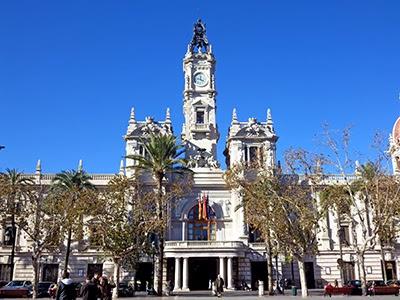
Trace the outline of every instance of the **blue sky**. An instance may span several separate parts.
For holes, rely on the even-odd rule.
[[[237,108],[239,119],[245,122],[251,115],[265,121],[267,108],[271,108],[277,133],[280,137],[278,148],[279,158],[289,146],[302,147],[318,151],[315,135],[321,132],[321,125],[327,121],[333,128],[341,128],[350,124],[354,126],[352,142],[355,150],[368,155],[373,134],[377,129],[389,133],[400,110],[399,96],[400,88],[400,1],[388,1],[294,1],[277,0],[273,1],[132,1],[0,1],[0,143],[7,147],[0,151],[0,169],[13,168],[32,173],[39,157],[45,172],[56,172],[77,167],[78,159],[83,159],[85,168],[90,172],[103,173],[117,172],[120,160],[124,154],[124,142],[122,137],[126,130],[130,109],[134,105],[138,120],[150,115],[157,119],[164,118],[166,108],[170,106],[176,135],[180,134],[182,122],[182,92],[183,86],[182,59],[192,35],[192,26],[199,16],[205,21],[209,40],[217,59],[217,117],[221,138],[219,142],[219,161],[224,162],[222,153],[233,107]]]

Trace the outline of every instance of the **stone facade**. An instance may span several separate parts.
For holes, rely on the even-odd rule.
[[[240,196],[234,191],[227,188],[223,178],[224,173],[217,158],[217,144],[220,136],[216,118],[216,60],[206,37],[204,25],[197,22],[193,39],[183,59],[183,110],[185,122],[182,127],[181,136],[186,149],[186,155],[194,172],[194,183],[191,193],[183,200],[171,206],[171,217],[165,249],[165,278],[174,283],[174,289],[178,291],[187,291],[191,289],[208,289],[209,280],[220,274],[225,278],[227,289],[235,289],[244,283],[255,288],[257,280],[266,280],[266,260],[265,247],[253,237],[245,222],[242,209],[235,209],[241,202]],[[261,161],[265,167],[273,171],[277,168],[276,155],[278,137],[275,132],[271,111],[267,109],[265,123],[249,117],[245,122],[239,122],[236,110],[234,108],[224,151],[227,167],[239,162]],[[319,236],[319,254],[315,257],[309,257],[307,261],[307,278],[311,287],[322,287],[326,282],[341,278],[338,264],[339,252],[338,229],[333,213],[320,223],[322,230]],[[173,134],[170,112],[167,108],[165,120],[157,121],[148,116],[144,121],[136,120],[135,112],[132,108],[125,137],[126,145],[126,155],[139,154],[144,155],[141,139],[150,133]],[[82,280],[87,272],[101,267],[105,274],[112,274],[112,263],[95,248],[88,247],[82,248],[80,243],[74,242],[70,263],[71,277],[76,280]],[[32,275],[32,270],[29,260],[29,239],[17,230],[17,247],[15,273],[15,279],[29,279]],[[56,280],[62,267],[62,254],[47,254],[43,256],[40,280]],[[277,257],[274,261],[274,277],[286,278],[299,286],[299,275],[296,262],[285,262],[283,258]],[[378,249],[367,254],[366,263],[368,270],[368,279],[380,279],[382,275],[380,254]],[[398,120],[393,131],[391,149],[394,159],[394,169],[396,173],[400,172],[398,165],[400,154],[399,132],[400,125]],[[0,250],[0,276],[5,278],[10,249],[4,238],[6,228],[3,228]],[[343,247],[344,260],[348,265],[348,279],[356,279],[360,277],[359,271],[354,263],[354,252],[348,247]],[[136,279],[142,281],[150,279],[152,258],[144,258]],[[54,175],[42,173],[39,161],[36,174],[26,174],[44,185],[49,185]],[[92,182],[99,188],[104,187],[114,174],[93,174]],[[198,221],[198,202],[200,197],[206,197],[208,218]],[[121,162],[119,173],[133,176],[134,161],[127,159]],[[400,272],[398,264],[398,249],[393,249],[387,259],[393,263],[393,278]],[[341,176],[333,175],[325,179],[325,184],[344,181]],[[122,280],[133,280],[133,275],[122,271]]]

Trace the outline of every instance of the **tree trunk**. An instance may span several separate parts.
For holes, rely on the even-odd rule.
[[[113,290],[112,297],[112,299],[117,299],[118,297],[118,288],[120,280],[120,267],[119,260],[118,258],[114,258],[114,273],[113,271],[114,282],[116,286]]]
[[[339,243],[339,249],[340,265],[339,263],[340,279],[341,285],[344,286],[345,282],[344,282],[343,263],[343,253],[341,237],[341,219],[340,214],[341,213],[337,212],[337,222],[338,222],[337,226],[338,230],[337,235]]]
[[[367,295],[366,277],[365,262],[364,254],[362,253],[357,253],[357,256],[361,271],[360,273],[361,277],[361,281],[362,293],[363,295]]]
[[[301,287],[302,297],[307,297],[308,295],[308,289],[307,285],[305,269],[305,265],[303,259],[298,259],[299,272],[300,278],[300,283]]]
[[[163,280],[163,271],[164,249],[164,227],[163,225],[160,231],[159,230],[158,243],[158,247],[157,268],[157,273],[156,271],[155,275],[157,278],[157,282],[156,291],[159,296],[162,296]],[[157,177],[158,201],[158,220],[162,221],[163,219],[163,199],[162,182],[163,178],[164,177],[159,174]]]
[[[382,270],[383,279],[386,283],[387,279],[387,276],[386,267],[384,251],[383,246],[383,242],[381,239],[380,244],[380,252],[381,256]]]
[[[271,246],[269,240],[267,243],[267,256],[268,254],[267,263],[267,270],[268,278],[267,287],[269,294],[269,295],[273,295],[274,291],[273,290],[273,268],[272,251]]]
[[[40,257],[38,255],[34,254],[33,253],[32,258],[33,273],[32,286],[33,291],[32,298],[32,299],[36,299],[37,297],[38,286],[39,278],[39,259]]]
[[[14,264],[15,257],[16,239],[16,228],[15,219],[15,215],[13,212],[11,222],[11,226],[12,234],[11,232],[12,245],[10,259],[10,281],[12,281],[14,276],[14,268],[15,262]]]
[[[64,273],[68,271],[68,267],[70,251],[72,235],[72,229],[71,226],[68,230],[67,244],[65,260],[64,271]]]
[[[159,267],[157,277],[158,275],[158,287],[157,291],[158,295],[162,295],[163,289],[163,274],[164,256],[164,240],[161,236],[160,240],[159,251],[160,249],[159,258]]]

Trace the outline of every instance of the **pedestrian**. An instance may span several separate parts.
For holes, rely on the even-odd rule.
[[[59,282],[57,291],[56,296],[56,300],[75,300],[77,295],[76,294],[75,286],[72,281],[69,277],[69,272],[64,272],[62,276],[62,280]]]
[[[104,300],[111,300],[112,298],[112,289],[116,287],[116,286],[112,281],[112,279],[110,283],[108,280],[106,276],[102,276],[101,278],[100,276],[100,281],[101,299]]]
[[[338,286],[338,281],[336,278],[334,281],[334,287],[337,288]]]
[[[223,292],[224,285],[224,281],[222,277],[218,274],[216,279],[215,282],[216,287],[217,297],[221,297]]]
[[[86,278],[86,281],[82,286],[80,290],[80,294],[82,298],[82,300],[97,300],[98,292],[98,287],[94,280],[92,279],[95,279],[91,276],[89,274]]]

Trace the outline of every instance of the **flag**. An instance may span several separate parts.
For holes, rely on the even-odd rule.
[[[202,218],[202,204],[201,197],[199,194],[198,203],[198,219],[201,220]]]
[[[208,220],[208,196],[207,196],[204,194],[202,198],[203,198],[203,204],[202,217],[204,220]]]

